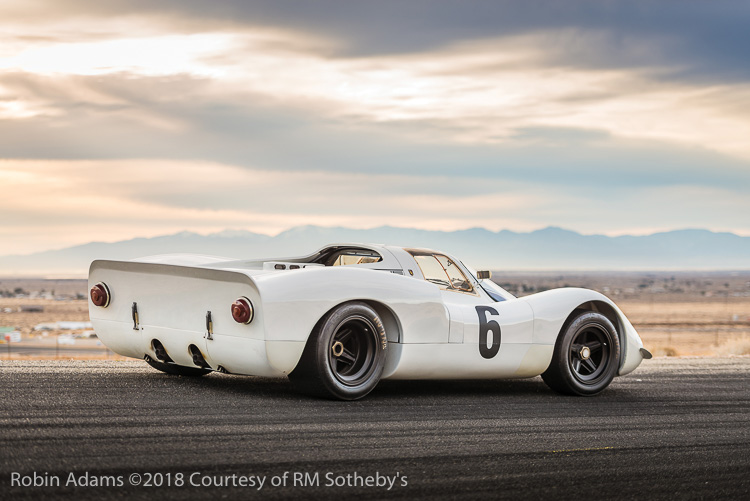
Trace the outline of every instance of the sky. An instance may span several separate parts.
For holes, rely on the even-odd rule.
[[[750,3],[737,1],[500,1],[381,0],[377,2],[305,1],[150,1],[0,0],[0,255],[28,253],[96,241],[112,241],[190,231],[207,234],[233,228],[272,235],[301,224],[370,228],[385,225],[447,231],[476,227],[523,232],[555,225],[587,234],[638,235],[687,227],[750,234]]]

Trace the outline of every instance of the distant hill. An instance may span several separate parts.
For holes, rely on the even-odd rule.
[[[245,231],[228,231],[207,235],[185,232],[151,238],[141,238],[111,243],[93,242],[68,248],[31,254],[0,257],[0,276],[20,275],[33,276],[81,276],[86,274],[90,262],[95,259],[126,259],[168,253],[195,253],[239,258],[286,257],[310,253],[328,243],[353,242],[373,242],[404,246],[433,248],[454,254],[465,262],[475,267],[512,270],[750,270],[750,238],[728,233],[718,233],[705,230],[679,230],[643,236],[622,236],[584,235],[554,226],[524,234],[508,231],[493,232],[480,228],[448,232],[390,227],[386,226],[365,230],[334,227],[302,226],[291,229],[273,237]]]

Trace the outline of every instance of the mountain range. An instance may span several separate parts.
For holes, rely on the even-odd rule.
[[[670,231],[643,236],[623,236],[585,235],[555,227],[524,233],[505,230],[494,232],[480,228],[446,232],[383,226],[372,229],[355,229],[336,227],[299,226],[274,236],[234,230],[205,235],[187,232],[149,238],[139,238],[111,243],[94,242],[67,248],[24,255],[0,256],[0,276],[85,276],[91,261],[95,259],[110,259],[123,260],[152,255],[175,253],[195,253],[240,258],[286,257],[308,254],[328,243],[357,242],[375,242],[402,246],[431,248],[451,253],[473,267],[502,270],[750,270],[750,237],[695,229]]]

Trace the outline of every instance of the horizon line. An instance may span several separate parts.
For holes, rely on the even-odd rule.
[[[339,229],[343,230],[368,231],[383,229],[406,230],[414,230],[427,232],[448,234],[474,230],[482,230],[494,234],[499,234],[503,232],[508,232],[521,235],[552,229],[573,233],[585,237],[604,237],[608,238],[631,237],[648,237],[661,234],[686,231],[703,231],[715,234],[726,234],[748,239],[750,234],[746,235],[741,232],[694,227],[677,228],[666,230],[659,230],[648,233],[620,233],[616,234],[594,233],[586,233],[554,225],[550,225],[527,231],[504,229],[494,231],[485,227],[476,226],[452,230],[439,230],[411,227],[383,225],[366,228],[358,228],[343,226],[331,226],[307,224],[289,227],[274,234],[262,233],[246,229],[226,228],[222,230],[210,232],[200,232],[185,229],[171,233],[166,233],[150,236],[137,236],[116,240],[94,240],[56,248],[51,248],[20,254],[8,254],[0,255],[0,259],[5,258],[30,256],[47,252],[55,252],[92,244],[116,244],[140,239],[144,240],[188,234],[206,237],[217,236],[229,232],[245,233],[267,237],[273,239],[287,232],[301,228],[319,228],[333,230]]]

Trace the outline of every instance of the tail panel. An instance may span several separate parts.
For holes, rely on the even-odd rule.
[[[235,373],[271,376],[279,373],[268,364],[265,352],[263,309],[259,292],[252,278],[241,272],[161,264],[120,261],[96,261],[90,266],[89,287],[103,281],[110,291],[110,302],[106,308],[96,306],[89,300],[90,317],[99,338],[112,350],[125,356],[140,358],[147,356],[157,360],[164,356],[154,347],[162,344],[170,360],[180,365],[194,366],[193,357],[196,347],[212,369],[223,369]],[[231,305],[237,298],[245,296],[253,304],[254,316],[250,324],[239,324],[232,318]]]

